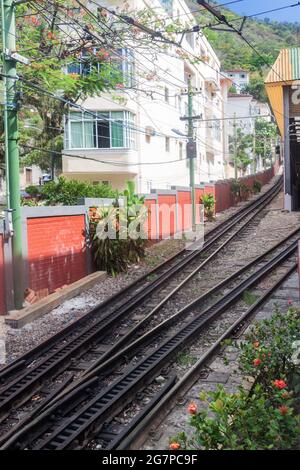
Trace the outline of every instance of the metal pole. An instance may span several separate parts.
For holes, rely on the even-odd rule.
[[[8,172],[7,178],[9,191],[8,204],[9,208],[13,210],[12,217],[14,234],[12,239],[13,257],[14,285],[15,308],[21,308],[23,303],[23,281],[22,234],[20,197],[19,166],[19,150],[18,143],[19,139],[18,126],[18,115],[16,105],[16,79],[11,77],[16,77],[16,61],[9,56],[10,52],[16,51],[15,7],[12,0],[1,0],[3,43],[3,71],[5,75],[5,118],[4,122],[5,126],[5,155]]]
[[[253,174],[256,174],[257,172],[257,164],[256,147],[256,129],[254,124],[253,144]]]
[[[193,94],[191,77],[189,74],[188,81],[188,139],[189,143],[193,143],[194,141],[193,113]],[[190,179],[191,194],[192,204],[192,224],[194,229],[196,225],[196,213],[195,190],[195,184],[194,161],[194,157],[190,157],[189,161]]]
[[[234,125],[233,123],[234,129],[234,166],[235,180],[239,179],[238,178],[237,158],[237,130],[236,117],[236,113],[234,113]]]

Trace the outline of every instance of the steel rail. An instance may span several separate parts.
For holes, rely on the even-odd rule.
[[[178,266],[178,271],[182,266],[182,260],[180,260],[176,266],[169,268],[169,264],[181,257],[186,258],[186,264],[192,259],[205,251],[208,247],[225,233],[232,228],[233,224],[238,222],[249,209],[261,202],[273,192],[277,192],[282,185],[282,178],[279,178],[272,188],[258,198],[248,203],[240,210],[208,232],[206,236],[209,240],[205,242],[203,248],[195,253],[186,250],[182,250],[150,271],[146,273],[112,296],[100,303],[80,318],[50,337],[7,365],[0,369],[0,383],[3,383],[10,375],[27,366],[28,364],[51,348],[56,343],[57,343],[69,333],[73,331],[75,327],[79,327],[95,315],[106,309],[111,305],[115,304],[119,299],[123,299],[126,294],[132,290],[135,297],[138,286],[141,282],[145,281],[154,274],[158,274],[159,278],[152,282],[148,285],[149,290],[155,289],[157,283],[165,276],[165,279],[173,274],[170,270]],[[167,268],[167,272],[160,272],[163,268]]]
[[[243,274],[245,272],[252,268],[255,264],[259,263],[273,252],[300,232],[300,227],[292,232],[284,239],[274,245],[268,250],[220,282],[219,283],[197,299],[198,303],[202,303]],[[0,438],[0,446],[11,436],[22,426],[28,423],[34,416],[43,411],[48,404],[51,405],[50,400],[46,400],[44,404],[40,403],[39,407],[25,417],[21,423],[12,428],[10,432],[7,433]],[[137,345],[131,342],[128,347],[120,351],[118,355],[113,355],[111,350],[108,350],[106,355],[102,357],[104,363],[106,358],[109,356],[110,360],[104,364],[104,369],[117,363],[119,359],[126,355],[127,358]],[[90,385],[90,377],[94,377],[96,373],[103,372],[103,365],[98,368],[94,368],[94,371],[89,371],[88,377],[83,377],[79,382],[77,381],[71,384],[69,388],[62,390],[61,394],[57,393],[55,394],[58,399],[71,391],[72,389],[80,387],[86,382]],[[190,306],[194,303],[192,302],[179,312],[160,324],[159,331],[157,329],[153,329],[153,335],[165,329],[174,322],[174,318],[177,322],[184,315],[189,312]],[[130,331],[126,334],[128,343],[133,339],[132,332]],[[148,334],[148,341],[152,337]],[[142,337],[140,341],[144,341]]]
[[[234,337],[240,329],[244,327],[245,323],[249,323],[251,318],[258,310],[283,283],[287,278],[297,270],[298,263],[295,263],[288,271],[284,273],[276,283],[269,289],[218,338],[209,348],[172,388],[167,393],[162,394],[153,401],[153,405],[146,415],[142,414],[137,415],[133,421],[123,429],[119,436],[112,435],[108,440],[104,450],[114,449],[119,450],[127,450],[138,449],[145,441],[150,430],[154,425],[158,426],[168,414],[176,405],[177,399],[189,390],[197,381],[200,373],[204,366],[208,365],[211,359],[221,348],[225,340]]]
[[[149,292],[146,287],[146,291],[141,292],[142,296],[137,295],[135,299],[131,300],[123,305],[119,311],[108,314],[107,321],[101,319],[91,326],[88,325],[86,329],[80,332],[80,336],[73,338],[70,342],[55,349],[34,367],[27,369],[14,380],[10,381],[7,385],[1,388],[0,393],[0,411],[2,415],[18,400],[22,398],[24,394],[29,392],[47,376],[54,372],[58,373],[59,368],[68,360],[88,345],[90,347],[92,341],[96,338],[107,336],[107,330],[115,325],[119,318],[132,309],[132,304],[135,306],[140,305],[141,299],[148,298]],[[159,304],[148,316],[134,328],[132,334],[142,327],[154,314],[163,305],[205,265],[238,233],[258,214],[255,212],[248,221],[247,221],[202,263]],[[255,206],[260,211],[261,206],[266,205],[269,201],[280,189],[280,183],[273,187],[271,193],[266,193],[263,198],[258,200]],[[127,335],[117,343],[114,348],[109,350],[109,354],[111,354],[124,344],[129,335]],[[193,258],[200,253],[191,253],[191,256],[184,258],[183,263],[184,267]],[[109,355],[105,352],[102,358],[95,362],[93,367],[104,360]],[[213,244],[214,238],[206,244],[206,249]],[[246,210],[246,214],[253,212],[252,206]],[[162,275],[159,282],[165,282],[167,278]],[[244,213],[237,218],[238,222],[246,215]],[[169,277],[173,272],[172,267],[167,274]],[[179,265],[175,265],[176,273]],[[154,288],[152,283],[151,288],[151,293]],[[219,239],[220,235],[218,235],[217,240]]]
[[[198,314],[177,332],[173,334],[162,343],[159,348],[130,368],[128,372],[103,391],[89,401],[74,415],[68,418],[44,440],[33,448],[51,448],[60,449],[68,447],[76,439],[84,434],[92,425],[94,430],[102,426],[103,422],[111,416],[112,410],[117,411],[119,406],[124,406],[132,397],[133,392],[153,379],[153,376],[175,352],[190,343],[199,332],[222,313],[234,302],[239,299],[245,290],[253,286],[289,257],[294,254],[297,248],[297,241],[275,256],[264,266],[251,275],[214,304]],[[11,448],[17,442],[22,443],[25,433],[32,439],[33,430],[40,424],[45,424],[49,416],[58,412],[62,413],[68,401],[75,407],[76,394],[83,392],[79,388],[51,406],[26,427],[7,442],[2,448]],[[189,307],[190,311],[198,305],[199,300],[195,300]]]

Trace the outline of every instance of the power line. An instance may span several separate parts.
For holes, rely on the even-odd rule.
[[[68,157],[95,161],[102,164],[108,164],[114,166],[136,166],[161,165],[177,163],[182,161],[189,160],[187,158],[183,159],[169,160],[165,161],[153,162],[125,162],[105,160],[102,160],[95,158],[87,156],[67,153],[63,150],[60,152],[56,150],[52,150],[38,147],[26,144],[21,144],[21,146],[27,148],[51,154],[52,153],[61,156],[66,156]]]

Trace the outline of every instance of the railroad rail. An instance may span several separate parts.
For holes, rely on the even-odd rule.
[[[272,188],[258,199],[249,204],[231,218],[210,232],[208,239],[200,250],[190,252],[185,250],[176,255],[155,269],[143,276],[119,293],[98,306],[79,320],[75,322],[61,332],[27,353],[0,371],[0,380],[7,382],[0,388],[0,412],[4,420],[13,405],[25,402],[31,394],[38,389],[45,379],[57,376],[58,373],[66,369],[74,359],[90,350],[109,333],[118,322],[149,298],[151,293],[156,293],[165,286],[166,282],[176,275],[182,276],[183,268],[188,267],[189,272],[194,262],[195,266],[181,282],[176,281],[176,287],[169,286],[169,291],[147,315],[133,327],[129,336],[125,335],[106,351],[98,350],[92,368],[96,366],[119,349],[153,317],[155,313],[225,246],[253,220],[257,215],[278,193],[281,187],[281,179]],[[199,262],[200,254],[205,254],[207,258]],[[148,281],[149,275],[157,277],[153,280]],[[121,293],[125,297],[125,301],[120,302]]]
[[[256,264],[255,270],[245,278],[241,280],[224,295],[219,298],[211,305],[203,309],[203,295],[165,321],[173,325],[159,342],[156,348],[147,351],[139,361],[131,363],[125,371],[120,372],[105,386],[105,378],[111,374],[112,362],[116,368],[117,361],[123,358],[129,348],[133,348],[137,356],[140,347],[147,345],[153,336],[157,338],[162,326],[159,325],[136,340],[133,345],[129,346],[96,368],[85,377],[72,389],[53,400],[37,417],[32,417],[31,422],[16,432],[3,444],[2,448],[63,449],[73,447],[83,447],[95,433],[100,432],[111,419],[123,408],[134,399],[135,394],[149,385],[166,364],[170,362],[177,351],[188,345],[213,322],[219,319],[233,305],[238,301],[246,290],[254,287],[278,267],[295,255],[299,236],[298,230],[263,255],[259,256],[255,264],[253,261],[240,271],[248,270]],[[249,309],[238,315],[239,321],[244,321],[249,314]],[[214,288],[215,291],[227,285],[233,279],[228,279],[221,282],[219,286]],[[289,260],[288,273],[297,266],[294,261],[291,269]],[[266,293],[255,305],[261,304],[266,298]],[[237,320],[233,319],[232,324],[237,326]],[[272,250],[274,255],[269,260]]]

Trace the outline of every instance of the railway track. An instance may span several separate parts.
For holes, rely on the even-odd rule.
[[[122,347],[129,339],[128,335],[124,335],[111,346],[107,347],[104,341],[122,320],[131,330],[130,338],[142,330],[145,326],[166,303],[177,293],[233,239],[258,216],[261,211],[278,193],[281,187],[281,179],[272,188],[258,199],[249,204],[231,218],[210,232],[208,239],[200,250],[181,252],[149,273],[143,276],[113,297],[98,306],[79,320],[72,324],[61,332],[27,353],[0,371],[0,380],[5,383],[0,390],[0,415],[4,421],[12,407],[26,402],[41,386],[47,379],[51,380],[68,368],[74,368],[74,362],[78,362],[82,356],[91,351],[88,361],[95,367]],[[138,307],[143,311],[143,319],[134,320],[134,313]],[[155,306],[147,309],[145,303],[152,299],[151,294],[155,295]],[[51,390],[50,397],[46,393],[45,405],[56,393]],[[157,293],[164,289],[160,298]],[[60,383],[57,389],[57,394],[60,390]],[[89,368],[82,373],[89,373]]]
[[[254,287],[284,263],[287,263],[286,273],[296,268],[295,257],[299,235],[298,229],[282,242],[244,267],[234,276],[230,276],[211,290],[215,292],[219,291],[223,293],[211,305],[203,308],[204,295],[196,299],[167,320],[163,326],[159,325],[139,338],[132,344],[93,370],[74,387],[64,392],[50,403],[37,417],[32,416],[30,424],[23,423],[24,426],[7,439],[2,448],[64,449],[72,447],[81,448],[87,444],[91,438],[101,432],[99,439],[103,442],[103,448],[114,448],[120,439],[116,436],[109,440],[106,435],[112,434],[107,431],[107,424],[127,405],[133,401],[135,396],[149,386],[166,365],[172,363],[175,353],[190,344],[212,324],[229,315],[229,328],[237,328],[254,310],[254,306],[249,309],[242,306],[233,307],[241,298],[245,291]],[[135,359],[124,369],[113,374],[111,379],[107,379],[117,367],[119,361],[129,354],[131,349],[140,360]],[[277,279],[272,287],[255,303],[256,307],[263,302],[278,283]],[[247,277],[241,279],[228,290],[229,283],[245,272],[249,273]],[[159,339],[162,327],[170,326],[163,338]],[[151,341],[154,336],[158,344],[153,348]],[[225,320],[225,330],[221,335],[227,334],[228,328]],[[206,356],[213,346],[207,346],[205,354]],[[130,430],[125,430],[122,434],[127,435]],[[159,390],[156,394],[161,395],[163,391]],[[221,291],[226,286],[227,293]],[[141,352],[145,345],[149,348]],[[231,314],[235,307],[236,315]],[[169,377],[170,382],[175,378]]]

